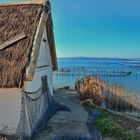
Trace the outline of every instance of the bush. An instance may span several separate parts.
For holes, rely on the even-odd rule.
[[[79,86],[76,86],[76,90],[78,91],[80,95],[80,99],[82,100],[91,99],[92,102],[97,105],[100,105],[104,97],[104,93],[105,81],[103,80],[92,77],[85,77],[85,78],[78,80],[76,84],[77,85]]]

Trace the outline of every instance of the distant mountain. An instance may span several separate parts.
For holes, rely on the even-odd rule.
[[[140,58],[117,58],[103,57],[85,57],[79,56],[81,57],[58,57],[58,60],[67,60],[65,59],[70,60],[112,60],[125,61],[140,61]]]

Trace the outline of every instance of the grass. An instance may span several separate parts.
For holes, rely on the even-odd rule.
[[[114,139],[112,140],[138,140],[138,139],[135,135],[134,131],[131,131],[122,127],[117,121],[118,120],[122,118],[122,116],[113,114],[106,109],[104,109],[95,105],[89,105],[91,106],[87,106],[85,107],[86,111],[88,109],[95,109],[103,114],[96,120],[96,126],[99,130],[101,133],[103,137],[109,137]]]
[[[114,118],[109,116],[105,116],[107,117],[102,117],[97,120],[96,125],[98,129],[99,129],[103,136],[107,136],[112,137],[117,140],[136,140],[136,139],[133,132],[124,130],[121,126],[116,123],[118,122],[115,122]]]

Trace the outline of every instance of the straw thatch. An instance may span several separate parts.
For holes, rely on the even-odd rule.
[[[30,59],[30,57],[33,45],[33,42],[36,31],[39,21],[42,11],[42,5],[40,4],[27,4],[25,5],[7,5],[9,6],[4,5],[0,5],[0,45],[4,43],[6,41],[18,35],[23,32],[27,35],[27,37],[15,43],[0,51],[0,87],[6,87],[10,88],[15,87],[22,87],[26,72],[26,69],[29,63]]]

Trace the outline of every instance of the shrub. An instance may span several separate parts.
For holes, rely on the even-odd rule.
[[[79,85],[76,88],[80,95],[80,99],[82,100],[91,99],[92,102],[97,105],[100,105],[104,97],[104,93],[103,93],[105,85],[105,81],[103,80],[92,77],[85,77],[85,78],[78,80],[76,85]]]

